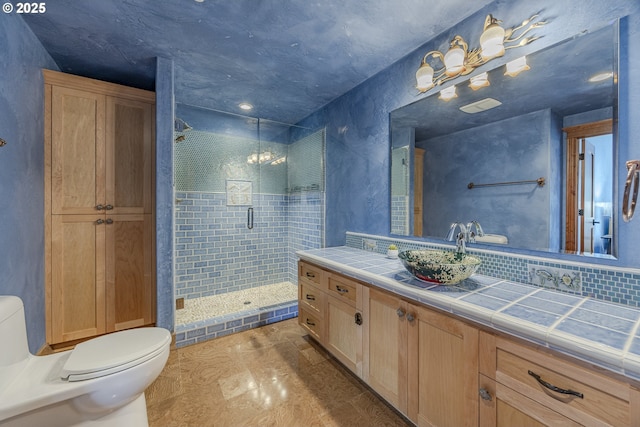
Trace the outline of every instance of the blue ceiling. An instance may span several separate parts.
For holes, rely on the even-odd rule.
[[[297,122],[409,53],[435,36],[487,5],[491,0],[364,0],[354,1],[332,0],[180,0],[53,0],[46,3],[46,13],[39,15],[23,15],[24,19],[62,70],[66,72],[152,90],[154,86],[156,56],[174,60],[176,102],[239,113],[238,103],[247,101],[256,107],[249,115],[289,123]]]

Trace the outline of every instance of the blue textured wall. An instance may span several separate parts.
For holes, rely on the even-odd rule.
[[[0,138],[7,140],[7,145],[0,148],[0,294],[17,295],[24,300],[30,352],[36,352],[45,341],[44,274],[44,117],[44,94],[41,68],[58,70],[57,66],[18,14],[4,15],[0,20]]]
[[[473,220],[479,221],[485,232],[507,236],[511,247],[544,249],[549,247],[552,233],[558,231],[559,213],[552,219],[550,185],[540,187],[535,184],[467,189],[467,183],[472,182],[477,184],[510,181],[533,180],[543,176],[549,181],[551,170],[549,163],[552,141],[551,110],[544,110],[431,139],[417,142],[416,146],[425,149],[424,186],[425,199],[424,214],[424,235],[439,238],[446,236],[450,225],[453,221],[467,223]],[[553,146],[560,146],[559,139],[553,139]]]
[[[157,307],[156,322],[158,326],[173,330],[174,324],[173,251],[173,152],[174,84],[174,76],[173,61],[163,58],[157,58],[156,81],[156,223],[156,261]]]
[[[327,126],[327,246],[345,244],[345,231],[384,235],[389,233],[390,212],[389,207],[389,113],[395,109],[430,95],[434,90],[420,96],[415,89],[415,72],[423,55],[429,50],[446,48],[448,42],[456,33],[475,40],[479,37],[486,14],[491,13],[508,24],[518,22],[538,11],[551,21],[542,30],[544,37],[524,48],[508,51],[504,57],[494,60],[491,66],[498,66],[526,53],[535,51],[568,38],[584,30],[595,30],[623,16],[621,27],[619,89],[619,138],[620,142],[617,179],[618,184],[617,199],[621,199],[626,172],[624,160],[640,157],[640,144],[635,143],[635,136],[640,134],[640,121],[633,119],[640,116],[640,80],[631,78],[640,71],[640,2],[630,1],[602,2],[598,0],[587,0],[580,2],[541,0],[534,5],[526,0],[496,1],[474,15],[430,41],[420,48],[300,122],[304,126],[314,127]],[[630,266],[638,265],[635,244],[640,238],[640,220],[636,219],[632,222],[618,224],[620,256],[618,261],[589,259],[594,262]],[[444,85],[456,84],[456,79]]]

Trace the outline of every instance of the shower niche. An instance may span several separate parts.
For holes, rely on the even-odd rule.
[[[297,266],[295,254],[297,250],[322,247],[324,239],[324,163],[325,143],[324,130],[315,130],[191,106],[177,104],[174,140],[174,184],[175,188],[174,219],[174,291],[176,299],[184,298],[184,308],[176,311],[176,345],[182,346],[297,316]]]

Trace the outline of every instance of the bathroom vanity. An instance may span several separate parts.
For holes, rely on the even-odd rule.
[[[477,275],[460,287],[431,286],[408,276],[398,260],[387,259],[381,254],[345,247],[299,251],[299,323],[319,343],[388,402],[419,426],[606,425],[617,426],[640,425],[640,373],[635,336],[640,319],[640,311],[634,309],[535,287]],[[615,330],[616,320],[624,331],[625,319],[632,325],[620,352],[604,338],[600,340],[583,320],[587,333],[568,334],[566,327],[585,313],[593,313],[594,323],[606,324],[612,337],[623,333]]]

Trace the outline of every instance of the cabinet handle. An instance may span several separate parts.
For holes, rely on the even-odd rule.
[[[415,318],[413,314],[409,313],[408,312],[406,319],[407,317],[407,321],[412,322],[412,321],[416,319]]]
[[[362,314],[358,312],[356,312],[355,315],[355,323],[358,325],[362,325],[363,321]]]
[[[113,205],[109,204],[108,204],[105,206],[105,210],[112,210],[114,208]]]
[[[405,314],[405,312],[400,308],[399,307],[396,311],[396,312],[398,316],[398,317],[402,318]]]
[[[535,378],[540,384],[548,389],[558,393],[571,395],[576,396],[582,399],[584,396],[582,393],[568,389],[563,389],[553,385],[543,380],[541,377],[530,370],[528,370],[528,374]]]
[[[345,288],[343,288],[338,285],[336,285],[336,288],[337,292],[344,294],[349,292],[349,290]]]
[[[99,219],[94,222],[98,225],[103,224],[105,221],[103,219]]]
[[[106,208],[101,204],[99,204],[95,206],[96,211],[97,210],[102,210]]]
[[[315,301],[316,299],[314,295],[306,294],[306,299],[309,300]]]
[[[313,322],[312,322],[308,319],[306,319],[306,324],[310,326],[315,326],[317,325]]]
[[[480,388],[479,390],[479,394],[482,399],[483,400],[488,401],[492,401],[492,397],[490,393],[484,388]]]
[[[113,224],[114,220],[113,222],[113,219],[109,218],[107,219],[106,220],[106,224]]]
[[[311,278],[315,278],[315,274],[310,272],[306,272],[306,277]]]

